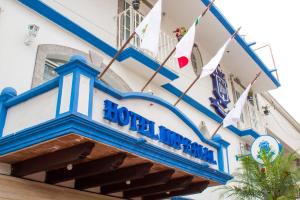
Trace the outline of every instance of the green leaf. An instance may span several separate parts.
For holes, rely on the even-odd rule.
[[[252,199],[275,200],[279,200],[296,199],[297,193],[298,188],[297,183],[300,179],[300,168],[295,166],[295,161],[297,157],[296,153],[286,154],[282,151],[273,162],[272,159],[272,155],[263,151],[259,154],[263,161],[263,165],[258,163],[250,156],[244,156],[239,159],[241,166],[238,170],[234,175],[235,178],[231,181],[229,185],[224,186],[219,189],[223,191],[222,196],[225,197],[233,197],[237,199]]]

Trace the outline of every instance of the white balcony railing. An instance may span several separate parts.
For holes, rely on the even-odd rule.
[[[120,13],[117,17],[117,23],[118,33],[117,44],[118,48],[120,48],[134,31],[135,29],[143,19],[144,17],[142,14],[136,11],[131,7],[129,7],[129,8]],[[159,48],[159,52],[157,56],[154,56],[151,52],[144,50],[140,49],[140,40],[138,36],[136,36],[132,39],[130,44],[139,50],[155,59],[156,60],[161,63],[168,55],[176,45],[177,44],[177,40],[175,36],[171,36],[161,31],[160,36]],[[169,68],[173,68],[174,69],[175,64],[176,66],[176,61],[174,57],[171,57],[166,64]]]
[[[134,31],[135,29],[143,19],[144,17],[142,14],[136,11],[131,7],[120,13],[117,17],[117,28],[118,34],[117,43],[117,47],[120,48]],[[159,48],[159,52],[157,56],[154,56],[151,52],[144,50],[140,48],[140,40],[138,36],[136,36],[132,39],[130,44],[137,49],[141,51],[156,60],[160,63],[164,61],[164,60],[169,54],[176,45],[178,41],[175,35],[169,35],[162,31],[161,30],[160,37]],[[251,128],[259,132],[263,131],[264,129],[259,122],[261,121],[261,117],[258,110],[256,110],[256,102],[253,103],[253,105],[247,101],[247,103],[243,112],[243,116],[244,118],[243,122],[239,123],[239,129],[247,129]],[[173,55],[166,64],[168,68],[176,72],[177,64],[176,60]]]

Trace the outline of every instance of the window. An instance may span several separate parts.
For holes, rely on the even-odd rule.
[[[125,15],[123,23],[124,33],[123,40],[127,40],[129,38],[130,34],[131,30],[130,32],[131,18],[131,12],[129,8],[130,8],[130,3],[128,1],[124,1],[124,11],[126,12]]]
[[[240,145],[240,151],[241,155],[247,155],[251,154],[251,145],[246,142],[241,142]]]
[[[74,55],[79,55],[83,56],[88,59],[87,61],[89,65],[95,68],[99,71],[103,70],[105,66],[102,62],[102,58],[101,54],[91,51],[87,53],[83,52],[79,50],[64,46],[60,45],[52,44],[42,44],[38,46],[37,53],[33,75],[32,83],[32,87],[35,87],[39,85],[56,77],[57,75],[54,69],[57,67],[62,65],[69,61],[70,58]],[[108,70],[105,76],[103,81],[112,87],[119,90],[123,92],[128,92],[132,90],[126,82],[117,74],[110,70]]]
[[[235,104],[240,97],[241,95],[241,93],[239,93],[239,92],[235,90],[235,95],[236,97]],[[244,123],[245,122],[244,119],[244,108],[243,111],[241,115],[241,122]]]
[[[133,9],[129,0],[119,0],[119,18],[118,22],[119,30],[118,46],[120,47],[130,36],[143,19],[144,17],[140,12],[136,11]],[[138,37],[135,37],[133,41],[132,41],[135,46],[139,46],[140,42]]]
[[[53,59],[49,58],[45,60],[45,64],[43,77],[43,81],[48,81],[56,77],[57,75],[54,69],[57,67],[66,63],[66,61],[58,59]]]

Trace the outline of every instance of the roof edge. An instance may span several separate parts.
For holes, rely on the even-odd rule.
[[[235,37],[236,40],[240,45],[248,54],[261,69],[272,81],[277,88],[281,86],[280,82],[279,82],[268,68],[263,62],[257,54],[251,49],[243,38],[238,34]],[[235,29],[229,22],[225,17],[214,4],[211,8],[210,10],[213,15],[217,18],[224,27],[231,35],[236,31]],[[201,0],[204,5],[207,6],[211,3],[211,0]]]

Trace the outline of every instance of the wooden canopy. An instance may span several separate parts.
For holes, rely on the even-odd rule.
[[[10,163],[12,168],[11,175],[13,176],[25,178],[59,186],[68,187],[115,197],[118,199],[161,199],[169,197],[200,193],[209,186],[218,185],[213,181],[187,173],[181,170],[172,168],[120,150],[91,140],[75,134],[70,134],[65,136],[61,137],[20,150],[0,157],[0,162]]]

